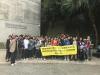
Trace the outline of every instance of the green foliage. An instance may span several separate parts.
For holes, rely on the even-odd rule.
[[[92,12],[94,11],[96,3],[97,3],[97,0],[62,0],[62,9],[63,9],[67,12],[71,14],[72,14],[76,11],[81,11],[83,9],[87,9]]]
[[[5,44],[1,42],[0,43],[0,49],[5,49]]]
[[[62,3],[62,8],[66,9],[68,13],[68,15],[72,15],[77,12],[78,11],[79,12],[85,9],[86,11],[87,9],[89,19],[91,22],[91,24],[95,33],[96,40],[94,41],[96,41],[95,45],[97,45],[98,41],[98,33],[97,26],[95,22],[95,16],[96,2],[97,4],[98,0],[63,0]],[[75,14],[75,15],[76,15],[77,14]]]
[[[59,16],[60,12],[61,4],[61,0],[52,0],[54,1],[48,0],[44,0],[42,3],[42,8],[44,11],[43,12],[45,13],[46,17],[51,18],[49,19],[54,19],[54,18]]]

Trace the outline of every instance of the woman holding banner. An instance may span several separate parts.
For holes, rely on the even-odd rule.
[[[67,46],[65,45],[70,45],[70,42],[68,38],[66,37],[64,40],[64,45]],[[69,62],[69,58],[70,56],[69,55],[65,55],[64,58],[64,60],[68,60]]]

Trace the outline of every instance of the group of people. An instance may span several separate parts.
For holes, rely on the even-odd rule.
[[[21,59],[25,60],[29,58],[41,58],[45,60],[48,57],[43,57],[41,53],[40,47],[55,46],[60,46],[73,45],[77,45],[77,55],[74,55],[70,56],[72,55],[64,56],[65,61],[66,60],[90,60],[91,58],[91,43],[90,36],[88,36],[84,39],[81,37],[76,37],[78,36],[73,37],[69,35],[61,34],[60,36],[56,37],[40,36],[23,35],[12,35],[14,34],[10,35],[9,36],[6,42],[6,61],[11,61],[11,63],[12,67],[15,63],[15,60],[19,60]],[[56,55],[56,59],[58,58]],[[55,59],[55,56],[54,57]]]

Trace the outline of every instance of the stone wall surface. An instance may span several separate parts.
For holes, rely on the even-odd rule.
[[[27,34],[36,35],[40,35],[40,14],[41,4],[41,0],[0,0],[0,42],[5,42],[8,36],[8,35],[13,34]]]

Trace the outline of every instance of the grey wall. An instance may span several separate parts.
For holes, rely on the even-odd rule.
[[[41,0],[0,0],[0,42],[5,42],[9,34],[27,34],[36,35],[40,35],[40,12],[41,4]]]

